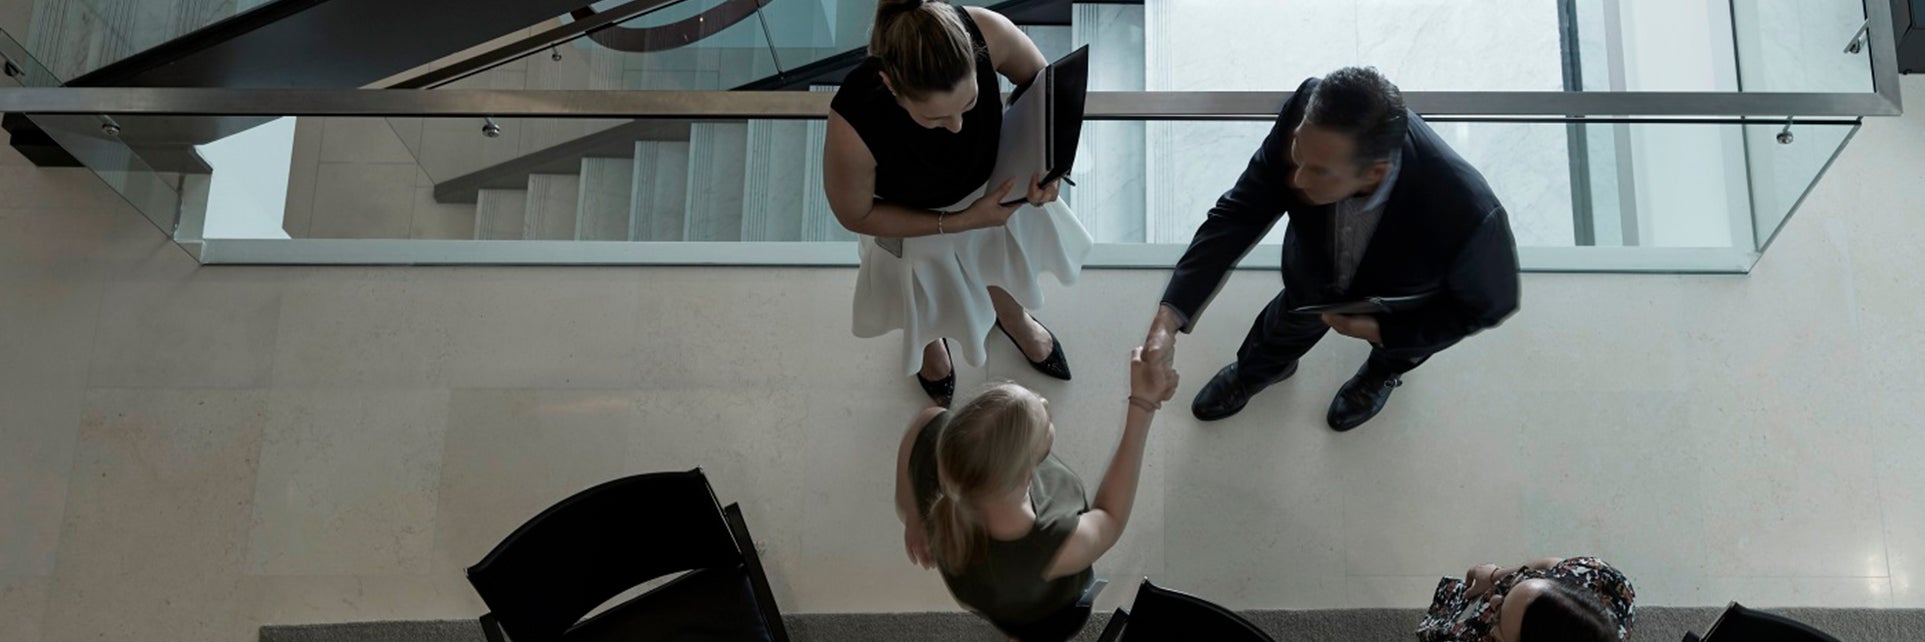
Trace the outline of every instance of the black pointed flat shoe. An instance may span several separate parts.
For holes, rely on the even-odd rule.
[[[1041,361],[1029,361],[1030,365],[1037,371],[1054,378],[1066,381],[1071,380],[1072,376],[1061,343],[1047,326],[1043,326],[1046,332],[1050,335],[1052,346],[1051,353]],[[1027,361],[1027,354],[1023,353],[1021,345],[998,320],[996,327],[1004,333],[1018,348]],[[1038,320],[1038,326],[1044,325]]]
[[[928,396],[938,405],[946,408],[951,405],[956,385],[956,369],[954,363],[953,356],[947,347],[946,339],[941,339],[945,354],[950,356],[951,372],[944,378],[932,381],[924,378],[918,372],[914,377]]]

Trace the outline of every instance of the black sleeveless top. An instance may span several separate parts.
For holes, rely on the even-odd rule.
[[[955,7],[976,49],[976,72],[979,95],[976,106],[964,114],[961,130],[955,134],[943,128],[924,128],[898,104],[882,81],[876,60],[869,59],[846,75],[830,106],[856,130],[876,161],[875,199],[909,207],[931,209],[953,205],[987,183],[995,165],[1000,132],[1002,108],[999,83],[983,35],[964,7]]]

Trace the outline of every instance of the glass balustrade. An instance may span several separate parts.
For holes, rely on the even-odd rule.
[[[437,241],[385,246],[386,262],[487,262],[486,254],[514,244],[512,263],[745,263],[854,264],[853,236],[838,223],[823,192],[821,154],[825,125],[821,120],[637,121],[651,127],[619,148],[584,150],[485,181],[440,183],[387,119],[364,117],[283,118],[195,149],[211,172],[180,176],[183,237],[259,252],[265,246],[231,241],[302,241],[309,260],[346,259],[367,249],[353,241]],[[1506,206],[1527,270],[1743,272],[1756,258],[1857,127],[1856,121],[1835,119],[1783,125],[1759,122],[1517,122],[1494,118],[1439,117],[1428,124],[1484,175]],[[1165,267],[1183,250],[1219,195],[1233,183],[1272,124],[1259,121],[1091,121],[1084,127],[1082,155],[1063,196],[1099,243],[1093,265]],[[419,134],[438,131],[466,157],[558,119],[499,119],[496,137],[476,118],[426,118]],[[109,142],[97,118],[45,116],[43,125],[65,138]],[[153,117],[125,116],[114,119],[124,132],[167,122]],[[214,253],[209,261],[262,261],[261,255]],[[1274,263],[1274,251],[1251,252],[1252,266]],[[1583,146],[1573,146],[1570,127],[1586,130]],[[1139,138],[1110,126],[1142,124]],[[89,154],[90,165],[127,159]],[[1264,242],[1280,242],[1281,225]]]
[[[244,119],[156,114],[34,118],[146,211],[178,210],[181,240],[206,242],[208,262],[449,262],[853,265],[855,236],[839,226],[822,192],[823,119],[813,111],[779,120],[574,117],[560,102],[551,114],[492,117],[409,114]],[[1525,92],[1522,99],[1635,91],[1647,105],[1660,105],[1676,92],[1861,97],[1877,90],[1867,45],[1846,49],[1868,13],[1861,2],[1757,3],[1571,0],[1553,3],[1409,1],[1322,4],[1290,15],[1266,15],[1266,0],[1166,1],[1144,6],[1075,4],[1068,25],[1024,27],[1047,57],[1087,44],[1095,52],[1092,91],[1127,91],[1148,102],[1197,92],[1288,91],[1304,78],[1357,62],[1374,64],[1411,93]],[[1571,117],[1530,110],[1471,115],[1458,108],[1428,119],[1438,134],[1484,174],[1508,209],[1526,270],[1744,272],[1763,252],[1859,125],[1854,114],[1791,117],[1655,111],[1627,117],[1578,101]],[[502,92],[727,90],[845,53],[872,16],[873,4],[677,0],[568,41],[469,68],[434,86]],[[1086,123],[1072,186],[1062,194],[1099,243],[1092,265],[1169,266],[1271,126],[1256,110],[1095,120]],[[1275,262],[1274,251],[1250,253],[1251,266]]]

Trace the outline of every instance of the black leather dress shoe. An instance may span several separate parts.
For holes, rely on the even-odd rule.
[[[951,373],[940,380],[931,380],[925,379],[918,373],[914,377],[931,400],[938,405],[946,408],[951,405],[956,384],[956,380],[954,360],[947,347],[946,339],[941,339],[945,354],[950,356]]]
[[[1043,326],[1045,330],[1050,336],[1052,345],[1052,352],[1041,361],[1028,361],[1032,368],[1048,376],[1065,381],[1071,380],[1071,373],[1061,343],[1047,326]],[[996,327],[1004,333],[1018,348],[1022,353],[1022,345],[998,320]],[[1039,319],[1036,324],[1042,325]],[[1027,354],[1023,353],[1026,361]]]
[[[1339,432],[1351,430],[1368,421],[1381,411],[1394,389],[1402,385],[1400,375],[1393,373],[1372,372],[1367,365],[1340,388],[1328,411],[1327,422],[1332,429]]]
[[[1288,378],[1296,372],[1298,364],[1293,360],[1280,376],[1272,381],[1254,384],[1242,381],[1236,363],[1232,363],[1221,369],[1199,392],[1193,401],[1192,410],[1194,416],[1203,421],[1212,421],[1229,417],[1240,411],[1254,395],[1270,385]]]

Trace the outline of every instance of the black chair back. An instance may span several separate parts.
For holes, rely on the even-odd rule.
[[[1700,639],[1704,642],[1841,642],[1837,638],[1808,625],[1776,614],[1751,609],[1733,601],[1721,616],[1701,638],[1687,633],[1687,640]]]
[[[1105,626],[1097,638],[1097,642],[1118,642],[1127,626],[1129,615],[1124,609],[1118,608],[1112,613]]]
[[[1146,578],[1141,584],[1130,613],[1113,616],[1100,639],[1121,641],[1208,640],[1219,642],[1276,642],[1244,618],[1225,608],[1198,597],[1156,586]],[[1112,631],[1121,622],[1120,638]]]
[[[516,642],[556,640],[585,615],[612,598],[650,580],[686,570],[740,566],[744,561],[706,477],[699,471],[642,474],[600,484],[561,501],[520,526],[466,574],[502,629]]]

